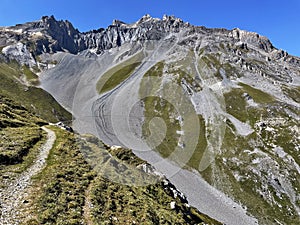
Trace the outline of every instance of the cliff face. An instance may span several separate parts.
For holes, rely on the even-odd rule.
[[[153,40],[158,40],[165,36],[171,32],[179,32],[179,30],[185,27],[189,27],[189,24],[184,24],[182,20],[174,17],[166,16],[161,20],[152,18],[148,14],[140,19],[137,23],[130,25],[116,20],[106,29],[100,29],[84,33],[80,33],[69,21],[58,21],[53,17],[44,16],[40,21],[17,25],[13,27],[2,28],[0,36],[0,44],[4,46],[20,41],[30,42],[34,42],[36,46],[35,45],[34,53],[39,54],[49,52],[51,53],[59,51],[67,51],[74,54],[87,49],[97,49],[97,52],[119,46],[126,42],[134,41]]]
[[[220,36],[225,39],[230,39],[234,42],[240,42],[257,47],[269,53],[276,49],[272,44],[269,39],[253,32],[244,31],[237,28],[230,31],[223,29],[210,29],[203,27],[194,26],[184,22],[180,19],[173,16],[165,16],[161,19],[153,18],[149,15],[145,15],[135,23],[128,24],[118,20],[114,20],[112,24],[107,29],[100,28],[100,29],[82,33],[75,29],[69,21],[58,21],[52,16],[44,16],[38,21],[21,24],[11,27],[6,27],[0,28],[0,45],[4,46],[21,41],[26,42],[29,46],[31,42],[36,43],[35,53],[39,54],[48,52],[67,51],[74,54],[87,49],[96,49],[99,53],[104,50],[119,46],[127,42],[131,42],[151,40],[160,40],[164,37],[172,33],[178,33],[185,29],[190,36],[193,33],[202,33],[203,35]]]

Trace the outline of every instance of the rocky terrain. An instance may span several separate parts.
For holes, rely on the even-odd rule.
[[[106,145],[92,135],[81,135],[72,133],[68,126],[58,123],[49,123],[37,116],[36,109],[40,106],[32,100],[32,106],[27,109],[18,102],[12,100],[8,92],[3,92],[0,96],[0,194],[0,224],[6,225],[19,224],[139,224],[164,224],[168,223],[177,224],[222,224],[207,216],[188,204],[186,197],[165,177],[144,161],[138,158],[128,149]],[[109,180],[107,174],[111,174],[128,179],[127,184],[122,184]],[[53,112],[52,116],[46,111],[42,116],[52,121],[58,113]],[[132,186],[130,179],[140,180],[140,186]],[[20,92],[19,101],[26,104],[27,100]],[[28,87],[20,83],[23,88]],[[47,98],[40,99],[47,102]],[[26,88],[23,92],[29,91]],[[56,106],[57,103],[50,106]]]
[[[44,17],[40,20],[10,27],[0,27],[0,59],[7,64],[15,61],[28,72],[23,76],[17,78],[29,87],[38,85],[54,96],[56,100],[73,114],[72,126],[80,133],[90,133],[100,138],[104,143],[132,149],[135,154],[148,162],[167,177],[186,194],[188,200],[201,211],[218,220],[227,224],[256,224],[298,224],[300,220],[300,176],[299,137],[300,59],[276,48],[269,39],[258,34],[236,28],[232,30],[214,29],[192,25],[172,16],[165,16],[160,19],[146,15],[135,23],[129,24],[116,20],[109,27],[83,33],[74,28],[69,21],[58,21],[53,17]],[[118,176],[105,173],[110,181],[129,184]],[[93,166],[95,162],[85,155],[86,160]],[[132,181],[132,185],[141,185]],[[217,205],[217,210],[213,209]]]

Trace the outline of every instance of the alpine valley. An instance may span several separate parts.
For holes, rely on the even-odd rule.
[[[52,16],[44,16],[40,20],[8,27],[0,27],[0,172],[0,224],[237,224],[300,224],[300,58],[276,48],[269,39],[258,34],[236,28],[231,30],[192,25],[173,16],[165,16],[161,19],[145,15],[139,21],[129,24],[115,19],[109,27],[80,33],[69,21],[58,21]]]

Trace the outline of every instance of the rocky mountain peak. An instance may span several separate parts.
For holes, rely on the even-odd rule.
[[[145,15],[140,19],[137,21],[137,24],[141,24],[142,23],[153,19],[153,17],[152,17],[148,14]]]
[[[155,18],[154,18],[148,14],[146,14],[133,25],[137,26],[141,26],[149,24],[156,26],[177,26],[180,24],[184,24],[183,20],[174,16],[165,15],[161,18],[163,19]]]
[[[58,33],[67,33],[68,35],[73,37],[79,33],[79,31],[73,27],[72,23],[67,20],[64,21],[62,20],[59,21],[55,19],[55,18],[53,15],[49,17],[47,16],[43,16],[37,26],[44,29],[52,35]]]
[[[112,23],[113,26],[116,26],[125,25],[126,23],[122,21],[115,19],[114,19]]]
[[[183,20],[179,18],[178,18],[173,15],[169,16],[171,15],[164,15],[162,20],[168,22],[172,21],[173,22],[183,23]]]
[[[267,52],[270,52],[275,49],[271,42],[268,38],[260,35],[258,33],[252,32],[247,31],[239,29],[240,28],[236,28],[232,30],[231,34],[233,38],[245,43],[249,44],[263,50]]]

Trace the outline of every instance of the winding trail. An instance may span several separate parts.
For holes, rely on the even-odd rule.
[[[18,224],[21,222],[19,218],[20,214],[19,208],[23,202],[27,194],[26,189],[30,186],[32,177],[40,172],[44,168],[46,160],[53,145],[56,139],[55,132],[47,128],[43,127],[41,128],[47,132],[47,139],[45,143],[40,147],[40,151],[33,165],[11,182],[9,186],[4,190],[0,194],[0,213],[1,211],[0,220],[0,225],[13,225]]]

